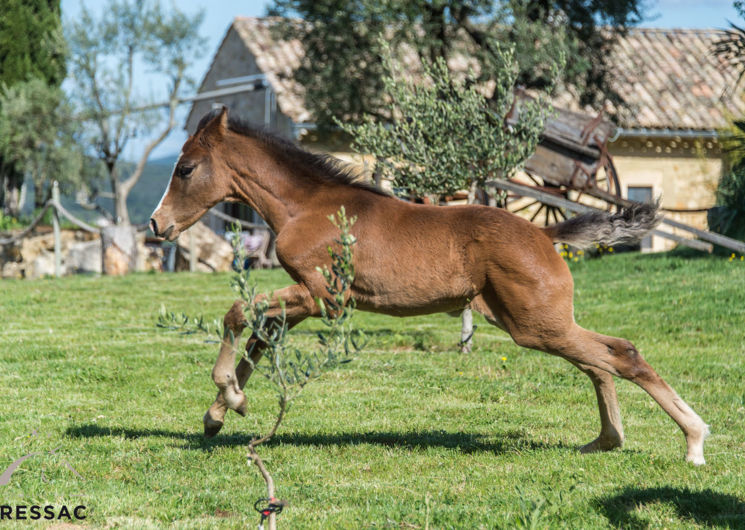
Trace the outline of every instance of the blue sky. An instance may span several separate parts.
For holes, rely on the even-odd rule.
[[[738,23],[738,15],[734,9],[732,0],[647,0],[647,20],[640,25],[646,27],[679,28],[722,28],[727,27],[727,20]]]
[[[725,28],[728,20],[739,23],[739,18],[732,5],[732,0],[647,0],[646,20],[640,25],[644,27],[681,28]],[[205,19],[202,26],[202,33],[208,40],[206,52],[203,57],[193,64],[190,71],[191,75],[199,81],[206,71],[215,52],[234,17],[239,15],[248,16],[260,16],[265,13],[269,0],[179,0],[175,3],[181,10],[192,14],[201,8],[205,10]],[[186,137],[181,125],[152,153],[154,158],[178,153]],[[63,18],[76,18],[80,11],[81,0],[62,0]],[[131,158],[136,157],[146,140],[132,142],[126,155]],[[95,12],[106,4],[102,1],[87,0],[83,3]],[[180,112],[184,120],[189,106],[184,105]],[[143,80],[142,91],[148,90],[149,80]]]

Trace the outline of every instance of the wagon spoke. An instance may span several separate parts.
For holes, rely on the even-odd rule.
[[[557,223],[560,221],[558,216],[557,211],[560,211],[559,208],[552,208],[551,211],[551,213],[554,219],[554,222]],[[546,220],[546,224],[548,227],[549,221],[548,216]]]
[[[527,175],[530,179],[536,186],[540,187],[544,184],[543,183],[536,179],[532,174],[528,173],[526,173]]]
[[[536,204],[540,204],[541,203],[537,200],[535,200],[517,209],[512,211],[512,213],[518,213]]]
[[[530,222],[533,222],[539,214],[543,211],[546,206],[542,204],[540,208],[536,211],[530,219]]]

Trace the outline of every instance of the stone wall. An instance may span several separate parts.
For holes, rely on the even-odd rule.
[[[16,242],[0,246],[0,278],[22,278],[34,279],[55,275],[54,258],[54,237],[50,227],[42,227],[36,234]],[[204,272],[224,272],[230,270],[233,259],[233,252],[231,244],[211,230],[203,222],[198,222],[182,234],[176,242],[175,270],[179,271],[190,270],[189,252],[192,247],[196,250],[196,270]],[[83,273],[102,274],[102,243],[98,235],[79,230],[61,230],[62,275]],[[164,271],[168,249],[153,241],[147,243],[144,231],[136,235],[137,253],[136,271]],[[12,232],[3,236],[13,236]],[[190,240],[193,236],[193,247]]]
[[[0,278],[23,278],[34,279],[55,275],[54,246],[54,237],[51,229],[47,228],[32,236],[27,237],[19,241],[0,246]],[[81,273],[101,273],[102,261],[100,236],[80,230],[61,230],[62,275]],[[138,234],[137,243],[139,256],[136,270],[160,270],[160,259],[151,255],[159,251],[145,246],[145,234]]]

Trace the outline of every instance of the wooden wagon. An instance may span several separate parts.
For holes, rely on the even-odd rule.
[[[523,173],[509,180],[496,180],[488,182],[489,186],[507,192],[502,205],[514,213],[518,213],[539,224],[547,225],[561,221],[569,215],[594,210],[612,210],[632,203],[623,197],[620,179],[607,148],[616,133],[616,126],[601,113],[596,116],[555,108],[553,115],[549,118],[536,151],[526,162]],[[689,247],[712,253],[713,243],[738,252],[745,253],[745,243],[670,219],[664,218],[660,228],[654,230],[654,235],[670,239]],[[513,108],[507,118],[507,123],[515,123],[521,107],[531,97],[518,90]],[[669,227],[692,234],[693,238],[670,232]]]
[[[609,142],[616,131],[615,125],[601,114],[593,116],[554,107],[554,112],[548,119],[535,153],[526,161],[523,173],[509,181],[517,186],[527,186],[546,195],[599,208],[610,209],[617,205],[622,196],[619,178],[607,148]],[[566,208],[556,206],[539,198],[510,190],[502,206],[515,213],[521,213],[535,223],[546,225],[561,221],[567,217]],[[522,105],[533,98],[518,90],[514,106],[507,118],[507,124],[516,123]]]

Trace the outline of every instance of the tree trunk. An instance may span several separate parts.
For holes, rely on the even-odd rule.
[[[127,206],[127,199],[129,192],[120,180],[116,167],[110,169],[110,178],[114,204],[114,217],[116,225],[129,225],[130,223]]]
[[[130,219],[128,214],[127,203],[127,196],[122,191],[118,185],[117,187],[119,188],[115,194],[114,200],[115,204],[115,217],[117,224],[126,225],[130,225]]]
[[[128,190],[124,188],[119,180],[116,166],[109,167],[111,185],[113,193],[115,225],[104,227],[101,234],[102,246],[102,272],[106,275],[124,275],[136,270],[137,258],[136,228],[130,224],[127,206]]]
[[[108,226],[103,228],[101,236],[102,246],[102,273],[108,275],[124,275],[135,270],[137,261],[136,227],[128,224],[120,224]]]
[[[45,192],[43,182],[34,182],[34,209],[40,209],[45,205],[46,201]]]
[[[22,196],[23,178],[19,179],[17,174],[11,172],[7,174],[6,173],[3,184],[3,194],[4,198],[3,209],[4,214],[17,218],[20,215],[23,201],[22,200]]]

